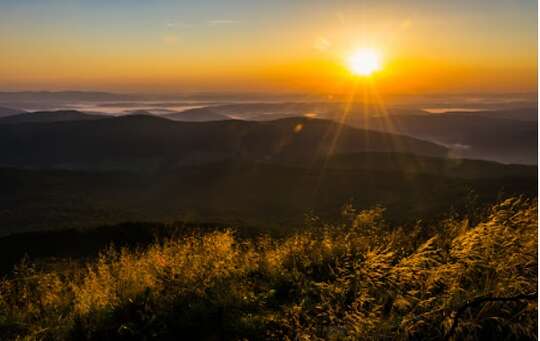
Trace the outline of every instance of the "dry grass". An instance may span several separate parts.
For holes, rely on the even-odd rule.
[[[537,299],[511,299],[498,302],[496,298],[535,293],[537,285],[537,203],[518,198],[505,201],[493,207],[489,218],[472,227],[467,220],[446,220],[434,227],[410,229],[392,228],[386,225],[381,208],[358,212],[348,208],[344,212],[351,223],[341,226],[319,226],[282,240],[266,237],[253,240],[240,240],[230,231],[199,234],[169,239],[143,250],[133,251],[109,249],[84,267],[45,272],[23,262],[14,276],[0,282],[0,334],[2,339],[215,339],[221,337],[229,339],[349,340],[366,339],[470,339],[536,337]],[[466,304],[482,297],[494,298],[467,308]]]

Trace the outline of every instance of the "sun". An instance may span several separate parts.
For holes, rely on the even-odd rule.
[[[348,65],[351,72],[356,75],[365,76],[369,76],[375,72],[381,70],[381,63],[379,54],[376,50],[369,48],[363,48],[358,50],[351,55],[348,60]]]

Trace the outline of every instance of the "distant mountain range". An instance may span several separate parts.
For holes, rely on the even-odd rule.
[[[89,102],[136,101],[190,101],[217,102],[244,101],[247,99],[261,101],[267,100],[280,101],[296,100],[305,96],[301,94],[292,94],[286,95],[282,94],[238,92],[191,92],[172,94],[135,94],[117,93],[98,91],[77,91],[69,90],[67,91],[24,91],[0,92],[0,103],[39,103],[42,105],[49,103],[66,103]]]
[[[45,103],[52,102],[61,102],[98,101],[122,101],[135,100],[140,97],[136,95],[118,94],[103,92],[81,91],[61,91],[57,92],[49,91],[23,91],[21,92],[0,92],[0,102],[19,102],[23,103],[28,102],[41,102]]]

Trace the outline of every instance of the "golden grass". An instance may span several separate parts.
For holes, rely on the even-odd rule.
[[[536,293],[537,282],[537,203],[515,197],[494,206],[488,219],[471,227],[467,220],[446,220],[431,228],[402,229],[386,226],[381,208],[357,212],[349,208],[344,213],[351,223],[341,226],[317,226],[282,240],[263,237],[252,240],[239,240],[232,231],[195,234],[157,242],[145,250],[109,249],[84,266],[54,271],[42,271],[27,263],[19,264],[15,275],[0,282],[0,339],[130,339],[157,338],[213,339],[220,336],[229,339],[345,340],[368,339],[462,339],[482,339],[493,335],[536,338],[537,299],[510,299],[503,302],[496,298]],[[481,297],[494,299],[468,308],[463,306]]]

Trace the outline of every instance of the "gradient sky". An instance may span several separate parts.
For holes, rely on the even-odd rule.
[[[369,47],[379,50],[383,57],[384,69],[373,78],[382,92],[405,93],[442,92],[508,92],[537,91],[537,0],[401,0],[397,1],[365,0],[346,1],[288,0],[257,1],[251,0],[222,1],[108,0],[0,0],[0,90],[38,90],[83,89],[135,92],[162,92],[243,90],[302,91],[329,92],[338,91],[352,79],[345,60],[356,48]]]

